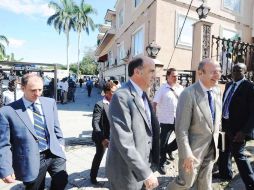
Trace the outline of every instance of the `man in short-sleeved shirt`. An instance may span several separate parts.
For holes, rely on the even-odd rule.
[[[181,93],[183,89],[183,87],[177,83],[177,80],[178,74],[176,70],[177,69],[171,68],[166,72],[166,77],[167,83],[161,86],[161,87],[156,93],[153,102],[153,106],[159,121],[161,129],[160,137],[161,141],[160,146],[161,144],[160,151],[160,170],[159,170],[161,174],[166,174],[165,170],[166,154],[168,151],[170,159],[173,160],[172,154],[172,150],[173,151],[177,149],[177,144],[175,139],[172,143],[171,142],[168,146],[168,141],[171,134],[174,130],[175,117],[176,113],[176,109],[178,101],[178,98]]]

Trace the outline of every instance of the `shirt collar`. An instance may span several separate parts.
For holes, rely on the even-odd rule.
[[[39,98],[34,102],[32,102],[28,100],[23,96],[22,99],[24,103],[25,107],[26,108],[27,108],[33,104],[34,103],[38,105],[41,105],[41,103],[39,99]]]
[[[246,80],[245,76],[244,78],[236,82],[233,81],[233,83],[237,84],[236,85],[237,88],[244,80]]]
[[[110,102],[104,97],[102,101],[103,101],[104,104],[108,104],[108,106]]]
[[[143,91],[135,82],[130,79],[130,81],[132,84],[134,88],[140,97],[142,98]]]
[[[206,93],[208,91],[212,91],[213,89],[214,88],[210,88],[210,89],[205,87],[203,83],[202,84],[201,80],[199,80],[199,83],[204,93]]]
[[[171,88],[171,87],[167,82],[165,86],[167,88]]]

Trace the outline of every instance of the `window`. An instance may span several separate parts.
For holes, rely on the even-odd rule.
[[[134,7],[140,6],[138,5],[140,4],[142,0],[134,0]]]
[[[240,35],[238,32],[231,30],[223,28],[222,27],[221,33],[221,37],[224,38],[234,40],[238,40],[236,39],[241,36]]]
[[[117,63],[121,63],[123,58],[125,57],[124,45],[122,42],[121,44],[117,46]]]
[[[123,9],[121,9],[118,15],[118,28],[120,28],[122,26],[124,17],[123,13]]]
[[[177,21],[176,32],[177,36],[176,37],[176,42],[178,38],[179,34],[180,36],[180,31],[181,33],[181,35],[178,41],[178,45],[183,46],[192,47],[193,31],[193,24],[197,21],[191,18],[187,18],[184,26],[182,32],[181,32],[181,28],[182,28],[185,17],[184,15],[178,15],[177,18],[178,18]]]
[[[114,62],[113,55],[112,51],[109,51],[108,54],[108,61],[109,65],[113,65]]]
[[[133,56],[140,55],[138,54],[143,54],[144,50],[144,34],[143,27],[139,29],[133,34],[132,40],[132,44]]]
[[[224,8],[237,13],[240,13],[241,5],[241,0],[223,0],[223,4]]]

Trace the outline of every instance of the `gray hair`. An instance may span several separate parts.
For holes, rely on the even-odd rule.
[[[215,63],[213,59],[209,58],[206,58],[204,59],[200,62],[198,66],[198,70],[204,70],[204,66],[207,64],[211,63]]]

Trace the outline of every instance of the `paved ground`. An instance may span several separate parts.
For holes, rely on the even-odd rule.
[[[105,163],[105,158],[104,156],[99,173],[98,181],[102,182],[102,187],[97,187],[92,185],[89,180],[89,176],[91,164],[93,157],[95,153],[95,148],[91,140],[91,132],[92,128],[91,126],[92,112],[95,102],[101,98],[99,89],[93,89],[91,98],[88,97],[85,89],[77,88],[76,95],[76,102],[72,103],[72,102],[65,105],[58,104],[59,113],[59,117],[63,132],[66,140],[67,170],[69,174],[69,181],[68,185],[66,189],[76,190],[77,189],[85,190],[94,189],[100,190],[107,189],[107,180],[105,177],[104,169]],[[234,169],[236,175],[233,180],[229,183],[221,183],[215,180],[213,184],[215,190],[227,189],[228,190],[244,190],[244,187],[240,178],[237,174],[237,169]],[[161,177],[157,172],[159,179],[160,183],[160,187],[156,189],[165,189],[166,185],[177,175],[177,159],[169,165],[167,169],[167,175]],[[0,180],[0,190],[14,190],[23,189],[23,186],[20,182],[10,185],[5,184]],[[247,145],[248,155],[254,160],[253,156],[254,152],[254,143]],[[47,190],[50,183],[50,179],[51,178],[47,177]],[[177,158],[177,153],[175,153],[175,157]]]

